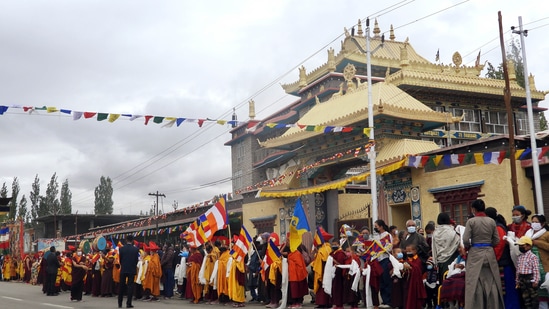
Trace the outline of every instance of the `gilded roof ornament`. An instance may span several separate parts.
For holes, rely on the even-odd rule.
[[[516,80],[515,62],[513,60],[509,59],[507,62],[507,66],[509,78],[509,80]]]
[[[351,35],[347,28],[345,26],[344,29],[345,37],[347,38],[351,37]]]
[[[359,18],[358,23],[358,30],[357,32],[358,36],[362,36],[364,34],[361,23],[361,21]]]
[[[385,77],[386,78],[388,78],[390,75],[390,67],[388,66],[386,70]]]
[[[328,54],[327,68],[329,72],[334,72],[336,68],[335,56],[335,52],[333,48],[331,47],[327,50]]]
[[[305,67],[302,65],[299,69],[299,87],[302,88],[306,86],[307,86],[307,76]]]
[[[394,41],[396,37],[395,36],[393,26],[391,23],[390,30],[390,40]]]
[[[249,106],[249,117],[251,120],[255,119],[256,114],[255,111],[255,103],[253,99],[252,99],[248,102]]]
[[[380,36],[381,31],[380,30],[377,19],[376,17],[374,24],[374,28],[373,32],[374,34],[374,38],[379,38]]]
[[[459,68],[461,66],[462,62],[462,58],[459,52],[456,51],[453,55],[452,58],[452,60],[455,66]]]
[[[361,78],[355,76],[355,78],[357,82],[357,88],[360,88],[364,83],[362,82]]]
[[[529,77],[528,78],[530,89],[535,91],[537,90],[535,84],[535,76],[530,73]]]

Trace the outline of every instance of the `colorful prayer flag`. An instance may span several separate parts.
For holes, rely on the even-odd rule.
[[[320,229],[320,226],[317,226],[315,235],[314,236],[314,246],[319,246],[325,243],[323,236]]]

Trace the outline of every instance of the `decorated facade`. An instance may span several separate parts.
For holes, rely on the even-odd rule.
[[[432,63],[415,52],[409,39],[397,40],[392,28],[388,40],[383,39],[376,20],[371,41],[372,88],[368,89],[366,68],[366,36],[370,31],[363,31],[360,20],[356,31],[346,31],[338,53],[331,47],[327,52],[327,62],[310,72],[302,65],[297,82],[281,85],[285,91],[297,97],[295,102],[263,120],[251,118],[249,122],[232,130],[232,139],[225,144],[232,148],[233,189],[243,200],[243,225],[264,230],[266,225],[283,235],[287,232],[295,199],[300,198],[309,213],[311,225],[322,225],[332,233],[340,223],[350,223],[358,227],[371,223],[371,195],[369,181],[369,150],[375,144],[378,197],[378,217],[402,228],[407,219],[415,219],[421,227],[440,212],[447,212],[460,223],[466,218],[471,201],[480,196],[506,216],[512,206],[509,172],[510,157],[505,152],[505,142],[497,139],[509,133],[503,95],[504,81],[480,77],[483,67],[479,56],[473,66],[465,66],[458,51],[453,54],[453,64]],[[515,74],[511,71],[511,102],[516,135],[527,135],[526,91],[517,83]],[[532,183],[526,169],[519,168],[519,191],[522,205],[534,210]],[[529,76],[535,113],[543,111],[538,105],[547,93],[536,90],[534,76]],[[375,139],[369,139],[370,127],[368,120],[368,90],[372,96]],[[527,144],[514,143],[516,147],[524,147],[521,160],[529,157],[524,152]]]

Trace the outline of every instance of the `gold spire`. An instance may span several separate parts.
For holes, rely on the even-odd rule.
[[[374,28],[373,32],[374,34],[374,38],[378,38],[380,37],[379,35],[381,31],[380,30],[377,19],[376,17],[374,24]]]
[[[358,30],[357,32],[358,36],[362,36],[363,35],[362,24],[361,26],[361,21],[359,18],[358,23]]]
[[[391,41],[395,40],[395,36],[393,26],[391,23],[390,30],[390,40],[393,40]]]
[[[252,121],[254,119],[256,115],[255,112],[255,103],[253,99],[248,102],[249,104],[249,117]]]

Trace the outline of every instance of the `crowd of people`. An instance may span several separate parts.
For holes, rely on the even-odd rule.
[[[48,296],[57,296],[63,291],[70,291],[70,301],[82,301],[82,294],[97,297],[117,297],[120,308],[126,295],[126,307],[133,308],[133,300],[156,301],[178,297],[194,304],[202,302],[243,307],[247,304],[262,304],[269,308],[302,308],[305,296],[310,295],[315,308],[354,309],[359,307],[420,309],[427,308],[548,308],[549,294],[544,282],[546,272],[549,268],[549,229],[544,215],[534,215],[529,222],[530,212],[523,206],[513,207],[511,224],[507,224],[503,216],[479,199],[472,203],[472,214],[464,226],[458,225],[445,213],[439,213],[436,223],[431,221],[422,229],[412,220],[407,220],[405,229],[401,231],[395,226],[390,227],[382,220],[375,221],[372,230],[364,226],[359,232],[344,224],[337,239],[320,227],[300,243],[291,245],[288,235],[281,241],[277,233],[264,233],[256,236],[246,256],[241,258],[233,253],[236,241],[222,236],[197,248],[180,243],[175,246],[168,242],[160,248],[155,242],[138,243],[129,235],[125,244],[114,244],[110,242],[105,250],[84,254],[81,248],[71,247],[61,252],[52,246],[48,252],[25,256],[20,262],[4,257],[2,268],[3,280],[18,280],[42,286],[42,292]]]

